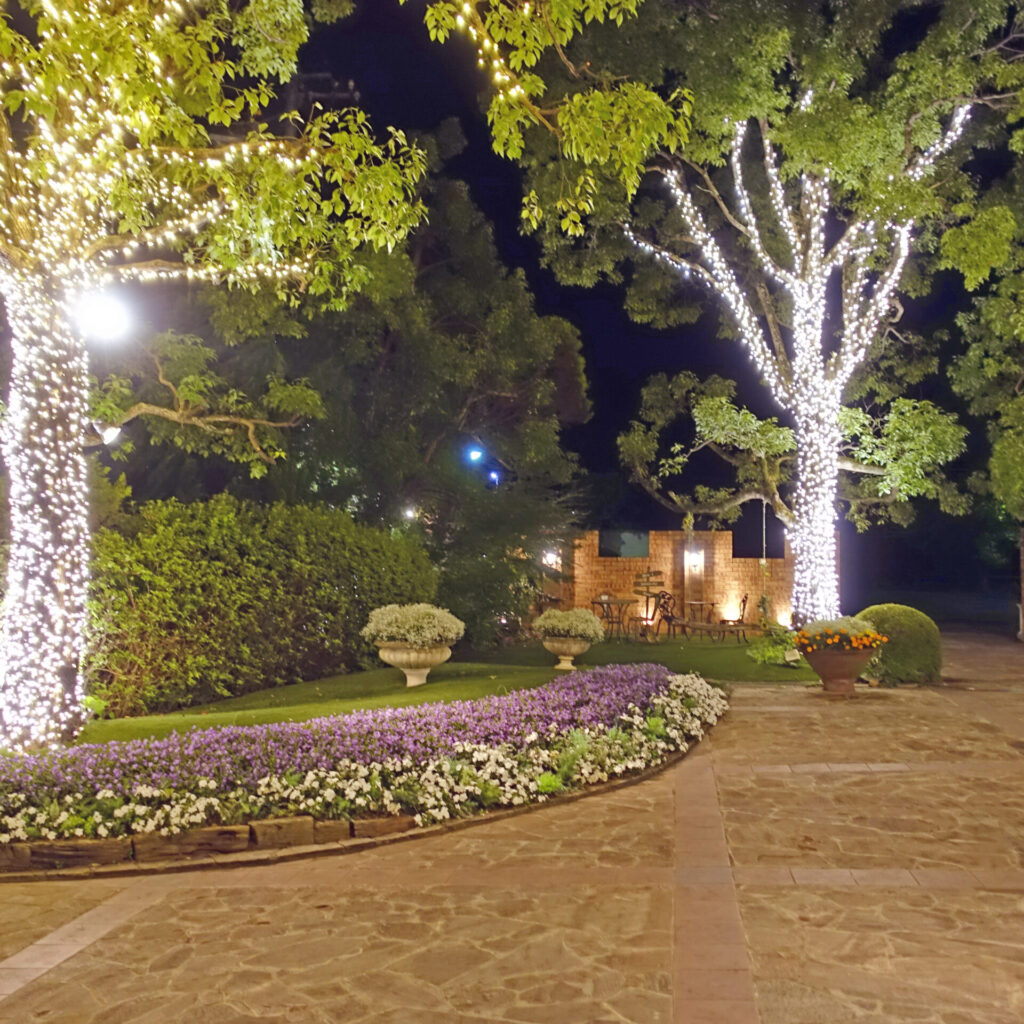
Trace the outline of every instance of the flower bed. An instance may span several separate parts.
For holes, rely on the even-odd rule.
[[[723,694],[696,675],[674,676],[659,665],[622,665],[573,673],[536,689],[477,700],[370,710],[300,723],[195,730],[158,739],[86,745],[48,754],[0,756],[0,843],[36,839],[107,837],[156,832],[167,836],[206,824],[230,824],[280,815],[305,814],[322,819],[344,819],[383,814],[411,813],[423,825],[488,809],[544,800],[548,795],[647,768],[686,748],[728,708]]]

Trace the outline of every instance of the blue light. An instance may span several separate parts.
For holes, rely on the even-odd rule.
[[[500,476],[498,472],[492,470],[489,474],[489,478],[493,483],[497,484],[500,480]]]
[[[472,462],[478,462],[483,457],[484,453],[482,449],[473,447],[467,451],[467,458]]]

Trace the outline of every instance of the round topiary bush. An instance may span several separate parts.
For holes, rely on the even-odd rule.
[[[891,685],[939,681],[942,661],[940,632],[934,621],[923,613],[911,607],[897,604],[880,604],[865,608],[856,617],[869,621],[879,633],[888,638],[888,642],[880,648],[864,674],[876,677],[881,683]]]

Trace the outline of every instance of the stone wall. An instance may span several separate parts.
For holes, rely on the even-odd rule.
[[[789,623],[793,570],[791,554],[787,546],[785,559],[767,559],[763,574],[760,558],[732,558],[732,533],[728,531],[695,531],[688,536],[685,531],[650,531],[649,536],[649,556],[640,558],[600,557],[598,531],[589,531],[576,541],[571,558],[562,565],[569,579],[555,591],[561,608],[587,607],[602,594],[624,597],[634,597],[634,579],[642,572],[661,571],[665,581],[664,588],[675,596],[677,611],[692,617],[701,614],[717,618],[737,618],[743,594],[749,595],[745,621],[756,621],[758,601],[763,590],[769,597],[771,618]],[[627,609],[624,619],[644,613],[644,599],[636,596],[634,607]]]

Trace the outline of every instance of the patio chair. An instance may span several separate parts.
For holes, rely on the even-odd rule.
[[[738,644],[742,636],[743,642],[747,642],[746,625],[744,621],[748,600],[748,594],[744,594],[740,602],[739,615],[735,618],[723,618],[719,620],[720,638],[724,640],[727,633],[735,634]]]
[[[657,596],[655,630],[656,636],[660,631],[661,623],[666,624],[667,634],[670,638],[675,635],[677,630],[681,631],[683,635],[687,635],[686,624],[684,618],[675,612],[675,598],[670,592],[662,590]]]

